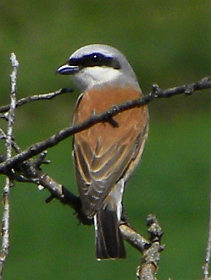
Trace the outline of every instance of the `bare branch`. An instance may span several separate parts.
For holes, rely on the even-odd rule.
[[[150,242],[138,233],[135,231],[128,225],[124,223],[122,224],[121,224],[119,228],[120,228],[121,233],[124,239],[131,245],[142,253],[148,248],[150,247]]]
[[[16,153],[21,153],[21,149],[20,148],[17,144],[12,138],[11,141],[12,146],[14,149]],[[6,140],[7,138],[7,137],[3,130],[0,128],[0,140]],[[0,161],[1,163],[1,159]]]
[[[150,214],[147,218],[148,234],[149,232],[151,242],[150,246],[144,251],[142,259],[142,265],[138,267],[136,272],[137,280],[156,280],[155,275],[157,271],[159,262],[160,260],[160,253],[163,251],[164,247],[161,243],[161,239],[163,235],[163,231],[159,225],[156,217]]]
[[[136,274],[137,280],[156,280],[155,275],[158,269],[158,265],[160,260],[160,253],[163,251],[164,247],[161,243],[162,235],[163,237],[163,232],[158,222],[156,217],[153,215],[148,215],[147,222],[149,237],[150,242],[147,240],[128,225],[124,224],[120,224],[120,230],[122,234],[124,239],[131,245],[140,251],[143,255],[142,259],[142,263],[137,269]]]
[[[35,101],[46,100],[50,100],[64,93],[71,93],[73,91],[72,89],[64,88],[57,91],[48,93],[41,94],[29,96],[25,98],[23,98],[19,100],[17,100],[16,107],[22,106],[22,105],[30,103]],[[10,108],[10,104],[0,107],[0,113],[4,113],[8,111]]]
[[[0,254],[0,277],[2,278],[4,264],[6,260],[8,253],[10,244],[9,240],[10,234],[9,232],[10,228],[10,189],[13,184],[13,180],[9,177],[6,177],[6,181],[5,186],[3,190],[3,206],[2,229],[2,242]],[[12,72],[10,76],[11,81],[10,104],[10,108],[8,114],[8,124],[6,140],[5,144],[6,152],[6,159],[10,159],[12,156],[12,149],[13,127],[15,119],[16,99],[17,76],[17,73],[19,64],[14,53],[12,53],[10,57],[10,59],[12,66]]]
[[[66,128],[62,130],[58,133],[52,136],[46,140],[35,144],[31,146],[26,150],[19,154],[11,158],[0,164],[0,173],[5,174],[12,168],[16,165],[21,163],[37,155],[47,149],[52,147],[56,145],[65,139],[100,122],[111,122],[112,118],[121,112],[137,107],[143,106],[147,104],[153,100],[159,98],[166,98],[181,94],[189,95],[196,91],[211,88],[211,83],[207,77],[199,81],[199,82],[172,88],[162,91],[156,84],[152,88],[152,92],[148,95],[138,99],[125,102],[125,103],[111,107],[108,111],[101,114],[94,114],[87,120],[82,123],[75,126]]]
[[[206,280],[211,279],[210,277],[209,279],[209,269],[210,265],[211,251],[211,171],[210,174],[210,191],[209,196],[210,194],[209,201],[209,225],[208,236],[206,252],[205,257],[205,263],[203,267],[203,272],[204,280]]]

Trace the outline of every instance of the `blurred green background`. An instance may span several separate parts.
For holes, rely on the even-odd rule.
[[[92,43],[103,43],[112,45],[122,51],[127,57],[136,72],[144,93],[150,93],[152,83],[157,83],[162,89],[198,81],[211,73],[211,0],[198,1],[194,0],[179,1],[123,0],[86,1],[80,0],[41,1],[25,0],[0,1],[0,105],[8,104],[10,87],[9,76],[11,69],[9,58],[11,52],[15,52],[20,63],[18,78],[18,98],[33,94],[53,91],[63,87],[73,86],[68,77],[64,77],[55,74],[57,67],[67,60],[70,54],[81,46]],[[189,97],[182,96],[154,101],[149,105],[150,115],[150,128],[149,137],[141,164],[127,186],[124,202],[132,225],[147,237],[145,222],[148,213],[156,214],[165,233],[163,241],[166,245],[165,250],[162,254],[158,279],[199,279],[202,275],[202,267],[204,259],[208,227],[208,208],[210,165],[210,117],[211,91],[207,90]],[[63,206],[56,200],[46,206],[44,200],[49,195],[47,191],[39,192],[34,185],[16,183],[11,192],[11,246],[4,272],[4,280],[47,279],[135,279],[135,271],[141,257],[134,249],[127,245],[128,257],[125,261],[114,261],[96,262],[94,255],[94,235],[93,228],[79,225],[70,208]],[[67,94],[50,101],[37,102],[18,109],[15,130],[16,140],[23,149],[33,143],[44,139],[69,125],[78,91],[71,94]],[[49,151],[48,157],[53,162],[43,170],[76,193],[76,187],[71,156],[71,140],[69,139]],[[2,188],[5,179],[0,177]],[[1,120],[1,126],[5,129],[5,124]]]

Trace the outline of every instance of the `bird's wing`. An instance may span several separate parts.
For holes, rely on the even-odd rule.
[[[136,160],[140,157],[139,152],[145,141],[146,127],[141,132],[138,132],[136,127],[132,127],[130,126],[116,142],[114,137],[114,142],[109,145],[105,138],[99,137],[96,141],[94,146],[89,140],[86,133],[84,134],[77,134],[74,143],[74,156],[76,168],[76,174],[78,186],[84,209],[87,215],[92,215],[101,205],[104,200],[117,182],[127,174],[127,172],[132,172],[131,168]],[[99,126],[108,126],[111,124],[99,124]],[[121,130],[121,127],[117,128],[112,128]],[[113,137],[108,135],[107,137]]]

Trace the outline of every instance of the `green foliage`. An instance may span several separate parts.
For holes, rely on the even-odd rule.
[[[110,0],[100,1],[69,0],[53,1],[12,0],[0,2],[0,49],[1,105],[8,103],[10,65],[9,56],[11,52],[15,52],[20,63],[18,79],[18,98],[33,94],[56,90],[60,88],[73,86],[68,77],[62,77],[55,74],[57,67],[67,60],[70,54],[80,46],[92,43],[106,43],[118,48],[126,55],[137,74],[144,93],[149,93],[153,83],[158,83],[161,88],[167,88],[200,80],[204,76],[210,75],[211,45],[210,35],[211,31],[210,19],[211,5],[209,0],[201,2],[195,0],[181,1]],[[165,232],[163,242],[167,245],[162,256],[158,279],[199,279],[204,258],[208,224],[208,199],[210,156],[210,91],[195,94],[190,97],[181,96],[176,98],[154,101],[150,106],[150,129],[149,138],[141,164],[129,183],[125,195],[125,204],[132,224],[141,233],[145,232],[145,221],[147,214],[155,212]],[[11,193],[11,249],[4,271],[5,279],[13,280],[20,279],[133,279],[136,267],[139,263],[140,255],[127,245],[128,259],[124,261],[97,262],[94,257],[94,232],[92,227],[79,226],[71,210],[55,201],[47,205],[43,202],[48,195],[47,191],[39,192],[34,186],[27,184],[16,184]],[[46,138],[60,129],[69,125],[73,109],[78,93],[76,89],[72,94],[59,97],[57,100],[34,103],[17,110],[16,140],[23,149],[35,142]],[[43,169],[57,180],[72,190],[76,191],[73,167],[71,160],[71,140],[67,140],[50,151],[48,157],[53,163]],[[4,178],[0,178],[3,187]]]

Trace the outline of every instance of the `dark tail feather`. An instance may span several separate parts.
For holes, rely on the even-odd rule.
[[[96,258],[100,260],[103,259],[119,259],[126,258],[126,253],[123,240],[121,233],[119,229],[119,222],[117,218],[117,214],[116,211],[112,211],[108,209],[108,206],[103,209],[98,210],[94,218],[95,220],[95,224],[96,246]]]

